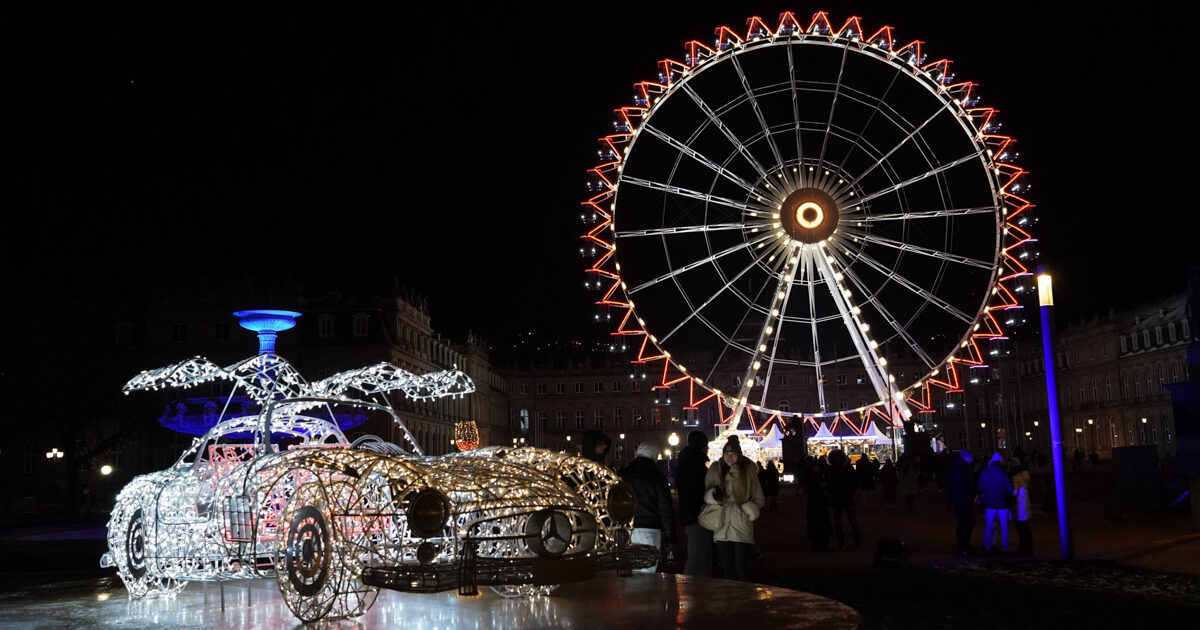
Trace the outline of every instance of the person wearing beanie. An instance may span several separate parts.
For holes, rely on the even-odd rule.
[[[747,577],[747,565],[754,548],[753,521],[757,519],[766,502],[757,474],[757,466],[742,454],[740,442],[736,435],[731,435],[723,446],[721,460],[709,467],[705,479],[705,504],[722,506],[722,524],[713,532],[725,578],[745,581]]]
[[[633,488],[636,504],[631,541],[636,544],[647,544],[659,549],[664,557],[671,557],[674,527],[672,502],[666,478],[654,463],[658,450],[652,443],[642,442],[637,447],[633,461],[618,472],[622,479]],[[655,567],[634,570],[639,573],[655,573]]]
[[[683,574],[694,576],[711,576],[713,561],[713,532],[698,524],[698,515],[704,503],[705,481],[708,465],[708,437],[703,431],[693,430],[687,435],[687,446],[679,451],[675,476],[675,487],[678,499],[680,521],[684,527],[687,540],[687,554]]]
[[[1009,538],[1008,525],[1011,518],[1010,501],[1013,497],[1013,487],[1008,475],[1001,466],[1005,458],[997,452],[991,456],[988,466],[981,472],[979,480],[979,490],[983,507],[985,511],[985,526],[983,536],[983,549],[992,553],[1007,552]],[[999,521],[1001,546],[997,549],[995,538],[995,524]]]

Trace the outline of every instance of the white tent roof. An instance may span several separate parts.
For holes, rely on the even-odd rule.
[[[813,436],[809,438],[809,441],[835,441],[837,439],[829,430],[825,423],[821,422],[819,425],[817,433]]]
[[[870,428],[867,432],[863,434],[863,438],[872,438],[877,442],[885,441],[890,443],[891,438],[882,432],[874,421],[870,421]]]
[[[760,448],[778,448],[782,446],[782,434],[779,432],[777,424],[772,424],[771,429],[763,438],[759,444]]]

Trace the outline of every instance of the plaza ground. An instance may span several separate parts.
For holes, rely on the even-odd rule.
[[[1164,623],[1192,627],[1200,617],[1200,535],[1190,530],[1188,515],[1179,509],[1117,514],[1105,510],[1105,470],[1097,470],[1071,475],[1071,511],[1076,539],[1076,562],[1059,561],[1056,515],[1034,510],[1035,558],[957,555],[953,542],[953,517],[934,483],[921,490],[914,509],[886,506],[879,490],[858,505],[863,541],[862,549],[811,553],[804,529],[804,500],[791,485],[782,486],[777,509],[765,511],[756,528],[760,555],[752,567],[758,582],[809,592],[841,601],[860,611],[864,628],[1059,627],[1117,628],[1153,626]],[[98,557],[104,551],[102,515],[87,523],[22,523],[9,521],[0,540],[0,607],[46,591],[87,590],[114,584],[113,569],[99,569]],[[905,562],[889,566],[875,566],[876,542],[881,539],[902,539],[910,552]],[[974,546],[980,546],[982,526],[975,529]],[[1012,531],[1010,549],[1016,548],[1016,531]]]

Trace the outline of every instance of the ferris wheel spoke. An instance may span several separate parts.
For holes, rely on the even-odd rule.
[[[848,228],[844,230],[846,235],[851,236],[854,240],[888,247],[904,252],[911,252],[946,261],[983,269],[990,270],[995,266],[990,262],[915,245],[864,232],[853,228]]]
[[[896,68],[887,87],[876,101],[869,114],[858,133],[853,136],[854,139],[850,148],[848,149],[838,167],[839,170],[844,169],[847,162],[856,149],[861,151],[863,148],[860,144],[875,117],[883,107],[886,99],[899,78],[902,74],[900,68]]]
[[[765,119],[761,108],[755,96],[752,88],[736,55],[731,57],[731,61],[738,75],[749,102],[762,129],[766,141],[778,167],[782,168],[784,161],[776,144],[770,132],[769,127]]]
[[[823,164],[828,145],[828,141],[831,130],[839,95],[841,90],[845,67],[845,63],[849,52],[849,48],[843,48],[842,57],[839,67],[838,76],[835,85],[832,100],[822,141],[818,162]]]
[[[951,162],[944,164],[913,177],[894,184],[884,189],[871,193],[854,203],[858,204],[866,203],[883,195],[889,194],[912,184],[939,174],[962,164],[981,157],[984,153],[985,149],[981,149],[972,153],[963,156]]]
[[[723,257],[754,246],[761,242],[776,238],[775,234],[769,234],[738,244],[676,269],[628,290],[627,294],[632,295],[647,288],[691,270],[713,262]]]
[[[757,208],[735,200],[711,194],[631,176],[622,175],[620,182],[690,198],[743,211],[755,216],[769,217],[771,213],[768,208]]]
[[[993,214],[997,212],[997,206],[983,206],[947,209],[943,210],[910,212],[868,215],[864,213],[861,217],[855,210],[843,213],[847,222],[862,223],[870,223],[890,221],[898,221],[937,218],[945,218],[981,214]]]
[[[891,149],[877,160],[869,167],[855,178],[847,188],[852,188],[860,182],[876,168],[882,165],[894,153],[899,150],[915,137],[927,126],[943,114],[949,110],[942,108],[935,112],[928,118],[909,133]]]
[[[937,306],[960,321],[969,324],[973,324],[974,320],[960,309],[918,285],[914,282],[884,265],[870,256],[863,252],[858,252],[857,257],[866,264],[896,283]]]
[[[844,258],[842,253],[834,250],[833,257],[838,261],[841,272],[849,279],[855,287],[897,334],[929,368],[933,368],[937,363],[915,340],[907,330],[890,312],[876,296],[871,293],[866,285],[853,270]]]
[[[766,250],[760,255],[756,257],[745,267],[732,277],[719,289],[710,296],[698,307],[691,309],[690,313],[671,330],[660,338],[660,343],[664,343],[689,322],[696,317],[718,297],[732,286],[740,278],[769,257],[774,255],[785,245],[781,243],[776,246]]]
[[[749,151],[741,141],[720,119],[717,115],[700,97],[691,86],[685,83],[681,88],[683,92],[687,94],[715,127],[720,130],[734,147],[749,163],[755,170],[763,181],[769,181],[769,175],[767,171]]]
[[[804,154],[801,130],[802,123],[799,111],[798,93],[796,82],[795,62],[793,50],[793,46],[790,42],[786,46],[788,61],[788,68],[792,110],[793,116],[797,159],[799,164],[803,164]],[[793,185],[803,186],[803,174],[802,169],[797,171],[797,178]]]
[[[770,222],[765,221],[761,222],[745,222],[676,226],[642,230],[616,231],[617,238],[630,238],[650,236],[663,236],[693,233],[706,233],[744,229],[758,227],[769,226]]]
[[[749,193],[760,197],[769,195],[768,192],[757,190],[753,184],[722,166],[717,164],[685,143],[648,124],[643,125],[642,130],[663,142],[678,152],[695,160],[729,181],[742,188]]]
[[[818,401],[821,412],[827,411],[822,372],[822,366],[818,328],[818,319],[816,313],[816,301],[815,290],[817,279],[813,251],[807,244],[801,251],[802,261],[807,279],[808,300],[816,386],[818,395]]]

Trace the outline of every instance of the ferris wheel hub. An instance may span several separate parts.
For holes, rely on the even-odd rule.
[[[829,238],[837,228],[840,216],[837,203],[828,193],[816,187],[805,187],[794,191],[787,196],[782,205],[780,216],[783,229],[792,238],[803,243],[814,244]]]

